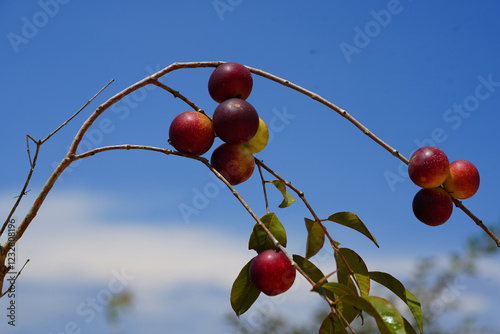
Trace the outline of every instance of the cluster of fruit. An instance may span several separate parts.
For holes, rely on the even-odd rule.
[[[237,185],[247,180],[253,173],[255,165],[253,154],[261,151],[267,145],[269,134],[267,126],[250,103],[246,101],[253,88],[253,80],[250,72],[245,66],[238,63],[230,62],[219,65],[212,73],[208,82],[208,90],[211,97],[219,104],[213,114],[212,120],[202,113],[194,111],[188,111],[180,114],[172,121],[169,131],[169,142],[177,151],[200,156],[207,152],[212,146],[216,137],[220,138],[224,143],[217,147],[212,153],[210,163],[218,172],[222,174],[231,185]]]
[[[446,222],[451,216],[453,209],[453,201],[451,196],[457,199],[466,199],[471,197],[478,191],[480,180],[479,173],[476,167],[468,161],[464,160],[459,160],[455,161],[450,164],[448,158],[444,152],[438,148],[431,146],[427,146],[421,148],[414,152],[410,159],[408,166],[408,171],[410,179],[418,186],[423,188],[415,195],[412,205],[413,211],[417,219],[426,224],[432,226],[437,226]]]
[[[212,120],[203,113],[195,111],[186,111],[175,117],[169,128],[169,142],[177,151],[191,155],[200,156],[209,151],[217,136],[224,142],[212,152],[210,163],[231,185],[237,185],[247,180],[253,173],[255,166],[254,153],[258,153],[266,147],[269,139],[269,134],[267,126],[250,103],[246,101],[253,89],[253,81],[251,73],[244,65],[232,62],[219,65],[212,73],[208,82],[208,91],[213,100],[219,104],[214,111]],[[255,287],[267,295],[272,296],[283,293],[291,287],[295,279],[296,271],[284,253],[273,249],[269,249],[262,252],[254,258],[249,268],[251,281]]]

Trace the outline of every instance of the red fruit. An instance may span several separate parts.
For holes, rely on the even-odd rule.
[[[249,268],[251,281],[255,287],[264,293],[269,296],[274,296],[282,293],[288,290],[293,285],[296,275],[296,271],[286,256],[282,252],[272,249],[264,251],[255,257]]]
[[[454,197],[458,199],[466,199],[472,197],[478,190],[480,182],[479,172],[473,164],[465,160],[458,160],[450,164],[450,174],[443,184],[444,188]]]
[[[220,65],[214,70],[209,79],[208,86],[209,93],[214,100],[219,103],[230,98],[236,98],[247,99],[251,92],[253,85],[253,80],[250,72],[244,65],[233,62],[229,62]]]
[[[231,98],[221,103],[215,110],[213,116],[213,124],[216,135],[223,141],[227,143],[238,144],[244,143],[252,139],[257,132],[259,125],[259,117],[257,112],[251,104],[244,100],[236,98]]]
[[[408,166],[408,171],[410,179],[418,186],[425,188],[435,188],[441,185],[445,181],[449,174],[449,161],[445,153],[438,148],[431,146],[427,146],[421,148],[414,152],[410,159]]]
[[[417,219],[430,226],[437,226],[446,222],[451,216],[453,209],[453,202],[450,195],[441,186],[436,188],[428,189],[421,189],[415,196],[413,200],[412,207],[414,213]]]
[[[212,154],[210,163],[218,172],[222,174],[227,181],[232,185],[237,185],[247,180],[253,173],[255,165],[255,161],[253,156],[249,149],[241,144],[229,144],[225,143],[215,149]]]
[[[192,111],[188,111],[182,113],[175,117],[170,126],[169,131],[169,141],[174,148],[180,152],[187,153],[199,156],[207,152],[211,147],[215,138],[215,134],[213,129],[213,125],[209,118],[200,112]]]

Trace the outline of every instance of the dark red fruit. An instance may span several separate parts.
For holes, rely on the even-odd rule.
[[[421,189],[414,197],[412,205],[413,211],[417,219],[430,226],[438,226],[446,222],[451,216],[453,209],[453,202],[450,195],[441,186],[436,188],[428,189]]]
[[[249,269],[250,273],[250,279],[254,286],[268,296],[274,296],[282,293],[288,290],[293,285],[296,275],[296,271],[286,256],[282,252],[272,249],[264,251],[255,257],[251,264]]]
[[[200,112],[192,111],[188,111],[182,113],[175,117],[170,126],[169,131],[169,141],[174,148],[180,152],[187,153],[199,156],[207,152],[213,144],[215,136],[213,125],[209,118]]]
[[[449,161],[445,153],[437,147],[429,146],[421,148],[414,152],[410,159],[408,166],[408,171],[410,179],[418,186],[425,188],[434,188],[443,184],[449,174]]]
[[[250,72],[244,65],[233,62],[229,62],[220,65],[214,70],[209,79],[208,86],[209,93],[214,100],[219,103],[230,98],[236,98],[247,99],[252,90],[253,84],[253,80]]]
[[[231,98],[221,103],[215,110],[213,116],[213,124],[216,135],[223,141],[227,143],[238,144],[244,143],[253,138],[257,131],[259,126],[259,115],[253,106],[245,100],[236,98]]]
[[[230,144],[224,143],[214,150],[211,157],[211,165],[232,185],[237,185],[247,180],[253,173],[255,165],[255,161],[253,156],[249,149],[242,144]]]

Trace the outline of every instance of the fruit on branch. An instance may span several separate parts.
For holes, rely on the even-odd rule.
[[[193,111],[186,111],[176,116],[172,122],[169,129],[169,143],[177,150],[183,153],[187,153],[199,156],[207,152],[212,147],[215,137],[212,121],[207,116],[199,112]]]
[[[253,106],[248,102],[242,99],[236,98],[231,98],[220,103],[215,110],[213,116],[213,124],[216,135],[223,141],[227,143],[238,144],[245,143],[254,137],[257,132],[259,125],[259,117],[257,112]]]
[[[237,185],[249,179],[253,172],[255,167],[255,161],[252,154],[248,148],[241,144],[232,144],[224,143],[219,146],[213,151],[210,162],[213,167],[232,185]]]
[[[257,132],[253,138],[249,141],[243,144],[247,147],[248,147],[252,154],[253,153],[257,153],[261,151],[266,147],[269,140],[269,133],[268,128],[265,122],[260,118],[259,119],[259,126]]]
[[[478,190],[480,182],[480,178],[478,170],[471,162],[464,160],[458,160],[451,163],[449,167],[450,171],[450,174],[443,184],[444,188],[454,197],[458,199],[466,199],[472,197]]]
[[[429,146],[425,146],[414,152],[409,161],[408,168],[409,178],[418,186],[425,188],[434,188],[443,184],[449,174],[449,161],[445,153],[437,147]]]
[[[269,249],[262,252],[254,258],[249,268],[251,281],[253,285],[268,296],[274,296],[282,293],[288,290],[294,283],[297,272],[283,252],[272,249]]]
[[[251,92],[253,85],[253,81],[251,73],[244,65],[233,62],[230,62],[219,65],[212,73],[208,82],[208,89],[211,96],[216,102],[220,103],[230,98],[236,98],[247,99]]]
[[[414,196],[412,206],[413,212],[418,220],[430,226],[437,226],[446,222],[451,216],[453,209],[453,202],[448,192],[441,187],[422,189]]]

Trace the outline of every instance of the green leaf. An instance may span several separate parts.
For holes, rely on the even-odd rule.
[[[318,289],[322,289],[325,295],[331,299],[333,301],[337,300],[337,299],[346,294],[355,294],[357,293],[348,287],[340,283],[335,283],[329,282],[324,284]]]
[[[349,212],[338,212],[328,217],[328,220],[339,224],[353,229],[361,233],[367,237],[374,242],[377,247],[379,247],[374,236],[371,234],[363,222],[359,218],[356,214]]]
[[[406,332],[408,334],[417,334],[415,330],[411,324],[410,324],[406,318],[403,318]]]
[[[240,272],[233,284],[231,289],[230,298],[231,306],[234,311],[238,317],[246,312],[252,305],[256,300],[260,294],[260,290],[257,289],[252,283],[250,279],[249,269],[253,259],[246,264]]]
[[[275,185],[277,189],[281,192],[284,198],[280,205],[279,204],[279,208],[285,208],[289,206],[295,202],[295,199],[286,190],[286,186],[284,182],[280,180],[274,180],[270,182]]]
[[[375,272],[369,272],[369,275],[372,280],[382,285],[387,288],[391,291],[403,301],[407,304],[415,319],[417,323],[420,333],[423,333],[423,325],[422,312],[421,305],[419,301],[411,292],[406,289],[402,283],[391,275],[387,273],[373,271]]]
[[[325,232],[321,223],[307,218],[305,218],[305,223],[308,233],[306,249],[306,258],[310,258],[319,252],[324,245],[325,237]]]
[[[265,250],[270,249],[274,249],[275,245],[269,236],[257,222],[255,225],[249,241],[249,249],[253,249],[260,253]],[[285,230],[283,226],[274,213],[268,213],[260,219],[262,222],[283,247],[286,247],[287,239]]]
[[[319,333],[320,334],[347,334],[346,326],[339,318],[336,314],[330,313],[323,321],[320,328]]]
[[[340,298],[340,302],[349,304],[365,312],[374,318],[381,333],[382,334],[406,334],[404,321],[401,315],[393,305],[383,298],[371,296],[361,297],[354,295],[345,295]]]
[[[356,292],[352,290],[348,287],[339,283],[329,282],[322,285],[323,289],[324,289],[328,290],[340,297],[341,296],[345,294],[356,294]]]
[[[326,276],[313,264],[313,263],[306,259],[298,255],[293,255],[293,260],[307,275],[309,277],[316,283],[317,283]]]
[[[349,268],[354,273],[354,277],[360,290],[361,296],[368,296],[370,289],[370,279],[369,275],[368,270],[363,260],[357,253],[350,249],[346,248],[341,248],[335,253],[335,257],[337,265],[338,272],[337,273],[338,282],[345,285],[348,285],[348,278],[350,274]]]

